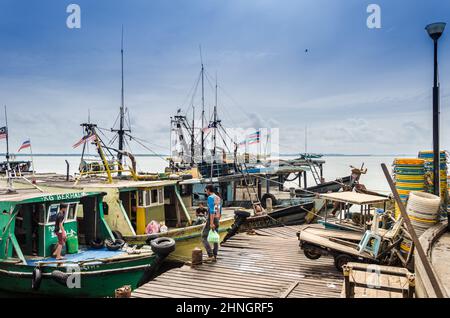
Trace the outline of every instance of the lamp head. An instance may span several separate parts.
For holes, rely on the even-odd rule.
[[[441,36],[444,31],[446,25],[447,24],[443,22],[439,22],[437,23],[433,23],[426,26],[426,28],[425,28],[429,35],[433,40],[438,40]]]

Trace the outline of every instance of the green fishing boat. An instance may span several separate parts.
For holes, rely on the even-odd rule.
[[[166,256],[174,250],[176,244],[170,237],[152,241],[151,247],[145,246],[139,249],[129,247],[119,240],[115,239],[104,217],[103,192],[42,193],[31,189],[12,191],[0,195],[0,272],[0,289],[7,292],[32,294],[42,296],[46,295],[80,297],[113,297],[117,288],[128,285],[133,289],[149,280]],[[55,219],[62,203],[67,206],[64,225],[67,235],[66,252],[64,260],[57,260],[51,255],[58,240],[54,232]]]

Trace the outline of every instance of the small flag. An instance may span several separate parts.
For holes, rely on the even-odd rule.
[[[248,139],[252,139],[259,138],[260,136],[261,131],[260,133],[260,131],[256,131],[256,132],[247,136]]]
[[[8,134],[8,131],[6,125],[5,127],[1,127],[0,130],[0,139],[6,139]]]
[[[248,143],[249,145],[254,144],[260,143],[260,139],[259,137],[257,138],[252,138],[248,140]]]
[[[215,128],[217,128],[217,126],[215,122],[211,122],[208,126],[202,129],[203,131],[203,132],[207,133],[210,129]]]
[[[86,142],[92,141],[96,139],[96,135],[92,133],[89,134],[85,136],[75,144],[74,143],[73,148],[76,148],[83,144],[88,143]]]
[[[250,145],[258,143],[260,143],[260,137],[261,133],[260,131],[256,131],[256,132],[249,135],[248,134],[246,140],[243,141],[239,143],[239,147],[240,146],[247,144]]]
[[[24,141],[20,147],[17,152],[19,152],[23,149],[30,148],[31,146],[31,141],[29,140],[25,140],[27,141]]]

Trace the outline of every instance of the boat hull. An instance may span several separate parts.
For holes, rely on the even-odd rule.
[[[145,271],[150,269],[154,266],[157,259],[157,255],[151,255],[131,260],[118,261],[104,264],[83,265],[79,270],[79,287],[70,288],[54,279],[51,274],[54,270],[70,273],[65,267],[61,268],[54,266],[50,266],[42,267],[42,280],[38,290],[32,290],[32,274],[35,266],[11,264],[4,263],[0,264],[0,289],[7,292],[39,296],[78,297],[114,297],[116,289],[125,285],[130,285],[132,289],[136,289],[144,276]],[[74,284],[77,278],[73,278],[68,280]]]

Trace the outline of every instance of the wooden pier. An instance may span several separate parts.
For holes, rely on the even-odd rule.
[[[167,271],[148,283],[135,290],[131,296],[135,298],[158,298],[162,297],[191,298],[245,298],[249,297],[272,298],[305,298],[309,297],[322,298],[339,298],[342,289],[343,275],[335,269],[332,258],[324,257],[317,260],[308,260],[300,249],[296,233],[302,226],[292,226],[258,230],[253,234],[242,233],[235,236],[221,247],[218,262],[210,264],[205,263],[194,268],[188,265]]]

